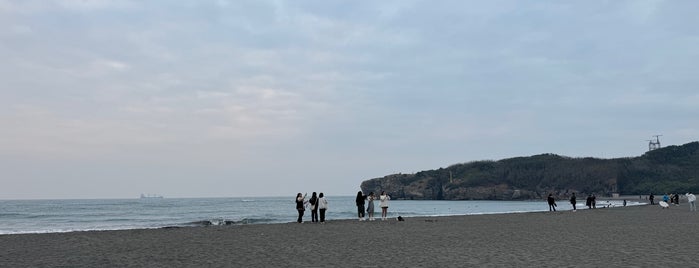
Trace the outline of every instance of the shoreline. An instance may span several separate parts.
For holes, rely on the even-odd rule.
[[[262,225],[296,223],[292,219],[286,222],[280,221],[259,222],[255,221],[208,220],[196,220],[198,221],[171,224],[167,225],[150,227],[138,226],[129,227],[84,229],[62,230],[21,231],[10,233],[0,233],[0,236],[11,235],[40,234],[56,234],[63,233],[86,232],[118,231],[139,230],[151,230],[164,229],[187,228],[230,226]],[[412,216],[401,215],[400,212],[390,211],[391,219],[395,220],[399,216],[406,218],[440,217],[463,216],[491,215],[506,214],[517,214],[545,212],[546,204],[541,202],[541,200],[519,200],[510,202],[528,202],[541,203],[542,208],[539,210],[525,211],[511,210],[513,211],[476,212],[464,214],[447,214]],[[567,201],[562,199],[558,201],[559,206],[565,206],[559,210],[564,211],[571,210]],[[498,202],[503,200],[440,200],[446,202],[473,201]],[[347,220],[352,221],[357,219],[353,217],[335,218],[328,221],[342,221]],[[615,199],[601,199],[596,202],[600,205],[607,201]],[[578,201],[578,209],[583,210],[587,208]],[[639,203],[641,204],[631,204],[628,206],[643,206],[648,204]],[[620,203],[611,205],[610,207],[621,207]],[[606,208],[608,207],[600,206],[596,209]],[[376,212],[380,215],[380,211]]]
[[[302,223],[253,224],[249,225],[169,228],[38,234],[17,234],[0,236],[0,262],[11,267],[102,266],[137,267],[150,266],[161,267],[224,266],[245,267],[253,266],[370,267],[396,267],[435,266],[458,267],[477,265],[506,266],[544,266],[548,267],[649,266],[654,262],[669,265],[685,265],[694,263],[695,247],[691,246],[699,236],[699,213],[689,211],[685,203],[669,209],[649,205],[602,209],[582,209],[577,211],[541,212],[429,217],[410,217],[402,221],[393,220],[383,221],[332,220],[324,224]],[[668,241],[671,251],[658,248],[648,241]]]

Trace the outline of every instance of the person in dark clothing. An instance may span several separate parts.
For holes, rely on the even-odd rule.
[[[570,202],[573,208],[573,211],[576,211],[576,206],[577,200],[576,202],[576,197],[575,193],[572,193],[572,195],[570,199]]]
[[[596,208],[596,196],[593,194],[592,193],[591,202],[592,208]]]
[[[651,205],[654,205],[654,195],[651,193],[649,197],[649,198]]]
[[[313,222],[318,222],[318,208],[317,203],[318,199],[317,194],[316,192],[313,192],[311,197],[308,202],[309,202],[311,211],[312,221]]]
[[[589,208],[587,209],[592,209],[592,196],[593,195],[589,194],[586,200],[586,206]]]
[[[679,206],[679,196],[678,194],[674,194],[673,196],[674,200],[674,204],[677,206]]]
[[[555,199],[552,194],[549,194],[547,200],[549,206],[549,210],[552,211],[556,211],[556,206]]]
[[[365,219],[365,202],[366,196],[361,192],[363,191],[358,191],[356,199],[356,204],[358,211],[358,215],[359,221],[364,221]]]
[[[303,195],[300,193],[298,193],[296,199],[296,208],[298,212],[298,217],[297,221],[298,223],[302,223],[302,219],[304,214],[305,209],[304,207],[306,202],[305,200],[305,196],[307,195]]]

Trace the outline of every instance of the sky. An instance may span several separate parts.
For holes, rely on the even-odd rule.
[[[662,146],[679,145],[699,140],[699,77],[696,66],[699,61],[699,1],[414,1],[410,0],[382,1],[180,0],[176,1],[82,0],[0,0],[0,199],[137,198],[142,192],[172,197],[294,196],[298,192],[323,192],[327,195],[355,195],[362,181],[397,173],[411,173],[480,160],[494,160],[547,153],[576,157],[617,158],[639,156],[648,150],[648,140],[659,134]]]

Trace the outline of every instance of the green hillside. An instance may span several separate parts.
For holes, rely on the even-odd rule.
[[[497,161],[479,161],[453,165],[446,168],[423,171],[413,174],[395,174],[363,181],[361,187],[364,192],[386,190],[393,198],[404,199],[464,200],[473,199],[502,200],[519,199],[535,199],[553,193],[559,196],[566,196],[572,192],[585,195],[594,194],[603,196],[618,193],[622,195],[646,195],[650,193],[672,193],[699,192],[699,142],[692,142],[679,146],[670,146],[648,152],[638,157],[609,159],[587,158],[574,158],[549,154],[510,158]]]

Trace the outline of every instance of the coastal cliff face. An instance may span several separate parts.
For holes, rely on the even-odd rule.
[[[361,188],[365,193],[372,192],[378,193],[382,190],[387,192],[394,199],[421,200],[516,200],[539,199],[543,196],[536,192],[524,189],[516,189],[506,184],[501,184],[489,186],[453,187],[448,187],[451,185],[441,185],[433,178],[415,178],[415,174],[397,174],[362,182]],[[413,183],[404,183],[412,179]]]
[[[360,186],[364,193],[385,191],[395,199],[436,200],[515,200],[540,199],[552,193],[559,198],[568,198],[572,192],[580,196],[591,194],[603,196],[618,193],[626,195],[633,195],[655,193],[683,193],[688,191],[699,192],[699,142],[693,142],[680,146],[671,146],[651,151],[639,157],[610,159],[584,158],[573,158],[549,154],[513,158],[496,161],[479,161],[453,165],[447,168],[424,171],[413,174],[395,174],[363,181]]]

